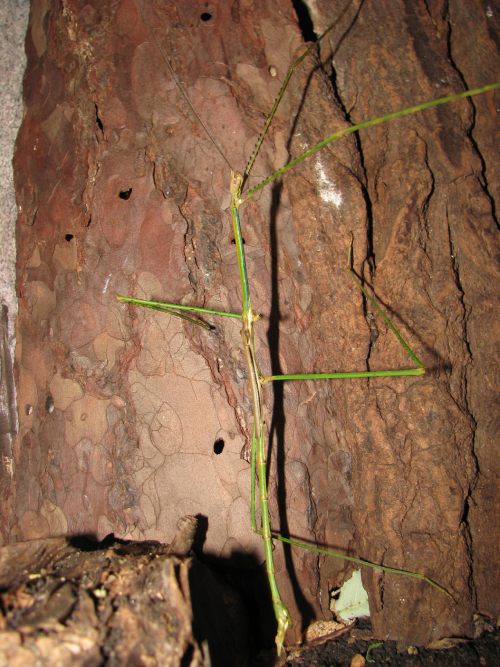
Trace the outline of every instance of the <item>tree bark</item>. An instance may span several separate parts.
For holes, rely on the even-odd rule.
[[[169,316],[118,304],[117,293],[239,311],[240,292],[229,218],[228,164],[241,171],[292,58],[303,46],[292,7],[284,0],[271,3],[91,2],[34,0],[27,39],[26,112],[15,155],[18,205],[18,318],[17,383],[20,429],[14,451],[15,466],[9,514],[2,518],[4,541],[80,533],[171,541],[178,514],[204,514],[209,519],[205,551],[218,556],[263,552],[249,529],[249,467],[244,457],[252,428],[238,324],[217,320],[209,332]],[[344,268],[352,238],[355,270],[371,284],[385,309],[429,370],[425,378],[289,383],[267,390],[273,524],[284,533],[316,541],[379,563],[426,573],[449,590],[454,601],[416,580],[363,571],[375,633],[419,645],[444,636],[472,634],[472,614],[499,615],[498,574],[490,566],[499,538],[487,513],[498,504],[497,410],[498,272],[494,133],[498,94],[488,94],[362,131],[318,153],[241,209],[254,309],[263,314],[256,343],[262,372],[284,373],[399,368],[409,365],[404,351],[363,300]],[[294,77],[253,172],[263,177],[337,128],[407,106],[493,81],[498,68],[497,17],[481,1],[422,3],[393,0],[340,6],[317,2],[311,16],[316,33],[340,17],[317,59],[309,57]],[[328,592],[349,575],[352,566],[277,546],[277,575],[295,620],[292,640],[314,617],[328,613]],[[182,96],[167,61],[223,153],[221,157]]]
[[[109,539],[103,545],[84,539],[44,538],[0,548],[0,660],[12,667],[25,665],[87,667],[156,664],[174,667],[202,667],[212,664],[232,666],[248,664],[249,644],[247,618],[237,594],[217,579],[210,570],[195,559],[176,557],[166,545],[150,542],[135,543]]]

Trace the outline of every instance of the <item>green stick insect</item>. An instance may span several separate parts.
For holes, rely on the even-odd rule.
[[[250,158],[242,174],[231,168],[230,181],[230,209],[240,281],[242,310],[237,313],[201,307],[142,299],[130,296],[118,296],[119,301],[148,308],[179,317],[191,323],[210,328],[202,317],[217,316],[238,319],[241,323],[242,346],[246,361],[253,415],[251,466],[251,526],[262,538],[268,579],[277,626],[276,645],[279,655],[291,620],[289,612],[282,600],[276,579],[273,554],[273,540],[279,540],[294,546],[335,558],[339,558],[387,572],[420,579],[443,593],[448,592],[433,580],[419,573],[378,564],[362,559],[318,548],[308,543],[277,534],[271,529],[267,484],[266,443],[266,428],[263,393],[266,386],[274,382],[420,376],[425,374],[424,365],[412,350],[400,332],[365,287],[352,269],[352,249],[347,260],[347,268],[355,283],[367,301],[400,343],[413,366],[409,368],[392,370],[285,374],[267,376],[261,372],[255,348],[255,324],[261,316],[253,310],[239,209],[261,190],[278,179],[290,170],[331,143],[360,130],[421,111],[500,88],[499,82],[418,104],[359,123],[334,132],[305,151],[250,189],[245,190],[259,152],[294,71],[317,46],[313,44],[294,60],[290,66]],[[158,48],[184,98],[216,147],[221,152],[210,132],[200,118],[179,82],[167,56],[157,42]],[[257,477],[260,508],[260,526],[257,525],[255,514],[255,481]],[[322,41],[336,24],[332,24],[317,40]]]

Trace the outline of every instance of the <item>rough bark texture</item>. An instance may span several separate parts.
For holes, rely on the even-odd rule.
[[[170,554],[169,548],[158,543],[110,541],[104,546],[86,540],[70,540],[63,538],[45,538],[0,548],[0,662],[11,667],[31,665],[86,666],[158,665],[176,667],[202,667],[206,665],[246,665],[249,652],[247,620],[240,601],[233,591],[216,579],[207,567],[192,559],[182,559]],[[205,610],[204,623],[192,619],[201,601]]]
[[[249,467],[239,452],[248,445],[251,417],[237,323],[218,321],[210,333],[171,317],[117,304],[117,292],[239,311],[238,273],[228,214],[228,169],[183,99],[162,54],[167,56],[194,105],[232,165],[242,170],[290,60],[302,41],[288,2],[91,2],[34,0],[27,40],[26,115],[17,148],[19,318],[17,364],[19,428],[9,514],[2,515],[4,541],[59,534],[114,533],[125,538],[171,540],[178,513],[204,514],[209,519],[205,551],[218,555],[262,552],[249,530]],[[491,526],[491,513],[498,504],[498,458],[495,454],[498,320],[498,274],[494,132],[498,96],[490,94],[367,130],[316,155],[241,209],[254,308],[263,313],[256,346],[264,373],[395,368],[408,366],[404,351],[366,305],[344,269],[352,234],[355,269],[367,279],[430,372],[424,378],[295,383],[268,389],[273,522],[280,530],[391,565],[424,572],[448,588],[455,601],[414,580],[364,571],[376,634],[418,644],[440,637],[472,633],[472,613],[499,614],[499,571],[493,567],[499,536]],[[254,171],[262,177],[336,128],[405,106],[493,81],[499,66],[496,48],[498,17],[480,1],[421,2],[389,0],[350,6],[322,48],[323,68],[310,57],[294,78]],[[340,583],[350,569],[342,563],[276,547],[278,578],[293,615],[295,637],[312,618],[328,611],[328,589]],[[317,1],[312,19],[317,33],[342,13],[341,5]]]

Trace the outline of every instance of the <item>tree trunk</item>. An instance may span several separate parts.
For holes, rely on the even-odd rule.
[[[241,309],[238,271],[229,217],[229,165],[242,171],[292,57],[303,47],[292,6],[283,0],[271,3],[91,2],[34,0],[27,39],[26,114],[17,145],[18,259],[17,391],[20,429],[15,446],[10,512],[2,521],[5,541],[57,535],[93,534],[170,541],[179,514],[204,514],[209,522],[204,552],[218,556],[263,555],[249,528],[249,466],[245,458],[251,432],[251,414],[237,321],[214,319],[210,332],[171,316],[117,303],[117,293],[235,311]],[[498,94],[487,94],[361,131],[316,154],[240,209],[254,310],[262,313],[256,345],[262,372],[282,373],[401,368],[410,364],[403,349],[363,299],[345,269],[352,238],[354,269],[372,285],[380,301],[429,371],[425,377],[290,383],[267,389],[272,523],[279,530],[384,564],[425,573],[450,590],[453,600],[419,581],[365,570],[362,574],[377,635],[417,644],[445,636],[471,634],[473,614],[499,615],[498,573],[490,567],[499,540],[487,513],[498,504],[495,404],[498,281],[494,131]],[[348,5],[318,1],[311,16],[316,33],[340,16],[318,59],[309,56],[293,78],[253,172],[262,178],[331,132],[364,119],[492,81],[500,66],[494,44],[498,18],[479,1],[428,3],[393,0]],[[328,593],[350,575],[351,565],[278,546],[275,551],[280,584],[295,621],[293,640],[312,618],[328,613]],[[223,159],[180,93],[177,78],[224,155]]]

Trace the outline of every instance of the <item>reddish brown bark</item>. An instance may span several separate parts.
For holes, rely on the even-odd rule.
[[[83,3],[67,0],[61,3],[34,2],[27,42],[29,64],[25,82],[26,115],[17,148],[19,322],[17,366],[20,425],[10,521],[4,520],[5,540],[60,534],[94,533],[170,540],[180,512],[208,516],[206,551],[227,556],[236,551],[261,552],[248,527],[249,469],[240,455],[252,425],[237,324],[217,321],[214,332],[205,332],[167,316],[116,304],[117,292],[238,311],[240,302],[237,267],[227,212],[229,171],[183,100],[163,57],[168,57],[195,106],[234,168],[242,169],[300,39],[291,7],[285,2],[262,3]],[[424,572],[450,589],[456,603],[417,581],[364,572],[376,633],[417,644],[442,636],[471,633],[473,612],[498,615],[498,585],[491,567],[498,540],[487,514],[498,500],[498,459],[494,455],[498,325],[494,318],[497,293],[494,125],[498,96],[490,94],[367,130],[321,152],[241,210],[254,307],[263,314],[257,345],[262,371],[285,372],[395,368],[408,365],[404,352],[381,322],[373,318],[344,268],[352,234],[356,270],[364,275],[430,372],[425,378],[288,384],[268,391],[268,424],[271,431],[273,522],[284,531],[391,565]],[[492,81],[498,68],[495,18],[480,2],[419,3],[394,0],[350,6],[322,50],[324,69],[309,59],[293,81],[254,173],[265,175],[334,129],[405,106]],[[276,549],[278,577],[296,622],[294,632],[328,608],[328,593],[350,570],[342,563]],[[313,18],[318,32],[342,12],[325,1]],[[335,76],[330,81],[328,57],[333,53]],[[213,452],[216,440],[225,441],[222,454]]]

